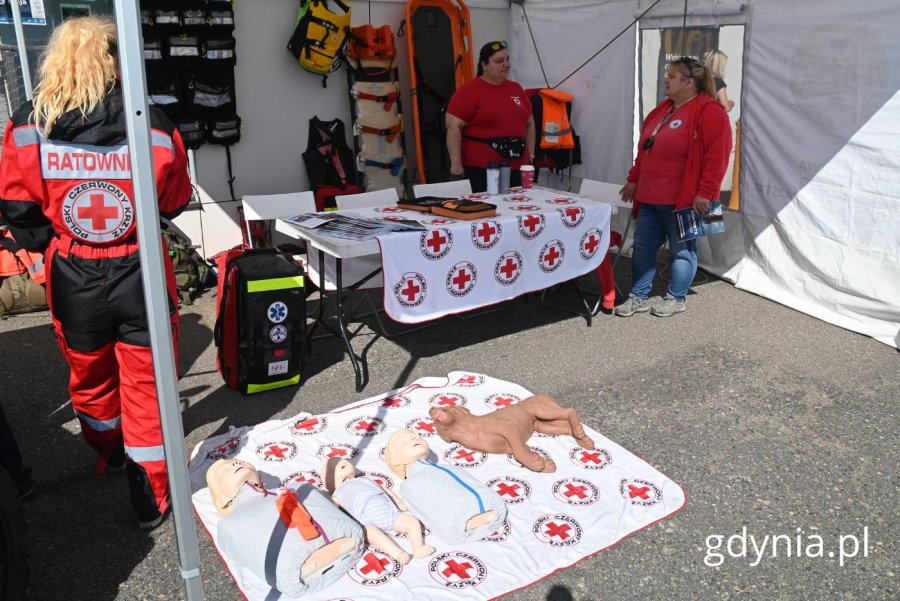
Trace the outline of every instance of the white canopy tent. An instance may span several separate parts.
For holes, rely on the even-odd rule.
[[[513,78],[527,87],[541,87],[561,82],[615,36],[626,32],[561,86],[575,96],[573,123],[582,139],[584,164],[576,168],[576,175],[611,182],[622,182],[633,158],[636,124],[656,100],[637,93],[650,70],[642,65],[640,30],[687,26],[742,26],[742,80],[730,82],[730,90],[737,90],[742,122],[741,211],[728,214],[728,233],[708,240],[701,248],[701,266],[744,289],[893,346],[900,345],[900,207],[900,45],[897,0],[873,0],[852,4],[837,0],[748,0],[744,2],[701,0],[684,0],[531,0],[509,7],[508,29],[496,26],[496,16],[507,4],[499,0],[471,0],[477,44],[509,34],[514,56]],[[182,570],[190,599],[203,598],[185,469],[183,440],[163,289],[148,282],[162,281],[162,258],[156,245],[145,245],[145,289],[156,291],[146,301],[155,324],[152,337],[165,428]],[[159,237],[156,203],[140,201],[155,196],[152,174],[137,0],[116,0],[118,24],[138,201],[138,231],[142,241]],[[239,110],[257,129],[249,134],[271,146],[271,136],[289,140],[298,155],[304,141],[283,132],[285,124],[257,109],[284,95],[241,93],[241,89],[266,90],[258,78],[284,79],[278,69],[256,69],[253,59],[241,58],[237,67]],[[295,191],[296,172],[267,171],[249,161],[243,176],[247,192]],[[296,12],[296,0],[278,0],[264,10],[237,2],[238,46],[251,58],[254,41],[242,45],[241,27],[257,18],[256,28],[272,20],[282,22],[286,5]],[[367,23],[365,5],[372,23],[396,21],[402,7],[380,9],[378,5],[403,5],[401,0],[354,1],[354,24]],[[345,88],[324,93],[312,79],[304,83],[321,101],[297,117],[303,123],[321,106],[334,108],[332,96],[346,98]],[[633,29],[627,26],[649,8]],[[296,69],[283,55],[278,63]],[[492,26],[478,26],[480,16]]]
[[[743,26],[743,79],[729,82],[729,92],[741,109],[740,212],[729,213],[727,234],[704,240],[700,253],[701,266],[741,288],[895,347],[900,343],[900,99],[900,40],[895,33],[900,21],[896,0],[870,0],[861,4],[833,0],[765,0],[733,1],[691,0],[687,2],[687,26]],[[584,163],[575,173],[586,178],[622,182],[632,161],[638,78],[654,74],[641,61],[641,36],[630,30],[561,87],[575,96],[573,122],[582,139]],[[545,86],[534,45],[537,45],[551,87],[563,79],[655,2],[650,0],[526,0],[524,7],[513,5],[511,46],[515,49],[514,78],[527,87]],[[641,30],[683,26],[684,0],[662,0],[637,23]],[[655,98],[642,98],[644,113],[655,105]]]

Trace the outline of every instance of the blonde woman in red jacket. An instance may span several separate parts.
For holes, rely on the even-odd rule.
[[[649,310],[655,316],[666,317],[685,311],[685,298],[697,269],[696,241],[677,242],[672,211],[690,207],[699,212],[707,212],[710,202],[719,198],[721,184],[726,171],[732,145],[730,122],[723,108],[715,99],[715,85],[710,71],[697,60],[685,57],[671,63],[665,77],[666,99],[649,114],[643,124],[635,162],[620,193],[624,201],[634,201],[637,218],[632,259],[632,289],[628,300],[616,308],[615,314],[625,317]],[[672,255],[671,280],[663,300],[651,309],[648,300],[656,269],[656,253],[668,238]]]

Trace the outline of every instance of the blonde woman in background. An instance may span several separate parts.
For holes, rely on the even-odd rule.
[[[733,108],[735,103],[727,97],[727,85],[723,79],[728,57],[725,53],[719,50],[712,50],[707,53],[704,58],[705,65],[710,71],[714,79],[716,91],[716,99],[728,113]]]
[[[115,22],[103,15],[68,19],[55,29],[41,60],[40,81],[33,98],[17,110],[5,129],[0,164],[0,214],[15,232],[27,232],[28,250],[45,251],[47,294],[56,337],[70,369],[69,394],[84,437],[97,454],[96,472],[125,470],[140,529],[152,529],[162,522],[169,506],[169,491],[135,227],[135,201],[118,62]],[[149,109],[159,215],[170,218],[177,216],[190,200],[191,190],[185,150],[178,129],[153,105]],[[168,253],[164,252],[173,342],[177,349],[178,319],[174,273]]]

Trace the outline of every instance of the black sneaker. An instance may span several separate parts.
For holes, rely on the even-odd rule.
[[[157,510],[156,515],[143,517],[139,516],[138,522],[138,526],[141,530],[148,531],[152,530],[159,526],[165,519],[169,512],[170,503],[167,503],[166,509],[161,512]]]

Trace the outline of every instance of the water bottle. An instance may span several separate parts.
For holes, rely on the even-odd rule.
[[[486,172],[487,188],[486,192],[490,195],[497,195],[501,192],[499,188],[500,182],[500,168],[497,162],[490,162],[487,166]]]
[[[510,175],[511,169],[510,164],[506,161],[499,162],[499,194],[508,194],[510,190]]]

